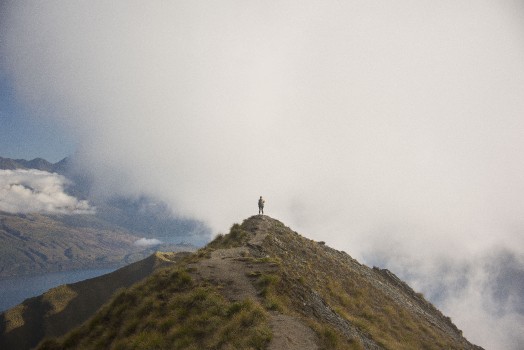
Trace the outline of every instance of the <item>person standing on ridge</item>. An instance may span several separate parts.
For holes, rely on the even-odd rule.
[[[259,212],[259,216],[261,213],[263,216],[264,212],[263,212],[265,200],[264,200],[261,195],[258,201]]]

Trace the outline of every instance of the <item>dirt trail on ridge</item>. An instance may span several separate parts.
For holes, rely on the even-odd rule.
[[[270,224],[262,217],[248,242],[248,247],[242,247],[214,250],[208,259],[205,259],[191,265],[198,278],[211,281],[227,288],[223,289],[226,297],[233,301],[248,299],[256,300],[260,298],[252,280],[248,277],[250,274],[274,271],[275,267],[264,264],[252,264],[252,259],[254,251],[266,238]],[[318,349],[318,339],[313,330],[294,317],[276,312],[270,312],[270,326],[272,330],[273,336],[268,348],[270,350],[314,350]]]

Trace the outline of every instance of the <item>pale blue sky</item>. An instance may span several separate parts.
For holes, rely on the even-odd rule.
[[[4,157],[18,159],[33,159],[38,157],[43,158],[51,162],[56,162],[70,155],[74,152],[76,143],[60,125],[55,120],[36,115],[31,114],[22,104],[17,101],[14,90],[6,77],[0,77],[0,157]]]

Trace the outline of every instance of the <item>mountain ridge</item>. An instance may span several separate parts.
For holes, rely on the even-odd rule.
[[[67,166],[68,161],[69,163],[69,158],[67,157],[55,163],[52,163],[42,158],[37,157],[31,160],[19,159],[15,159],[0,157],[0,169],[8,170],[25,169],[33,169],[45,171],[50,172],[63,173],[63,171]]]
[[[156,271],[139,283],[118,293],[84,324],[62,337],[44,340],[38,349],[93,349],[97,348],[118,349],[136,348],[181,349],[301,349],[482,349],[466,340],[452,321],[388,270],[366,267],[345,253],[303,237],[279,221],[266,216],[257,215],[247,219],[241,224],[234,224],[227,235],[219,235],[205,247],[167,267]]]
[[[92,315],[94,310],[98,309],[110,298],[113,293],[119,289],[128,287],[142,280],[156,270],[173,263],[189,253],[162,253],[156,252],[145,259],[128,265],[109,274],[70,284],[63,285],[53,288],[39,296],[27,299],[19,305],[0,314],[0,349],[30,349],[37,345],[42,338],[62,335],[75,326],[79,325]]]

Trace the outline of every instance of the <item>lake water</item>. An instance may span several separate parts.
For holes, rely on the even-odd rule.
[[[22,302],[28,298],[40,295],[50,289],[60,285],[77,282],[109,273],[115,271],[113,267],[112,269],[95,269],[72,271],[52,273],[41,275],[17,277],[12,277],[4,279],[0,279],[0,312],[4,311]]]

